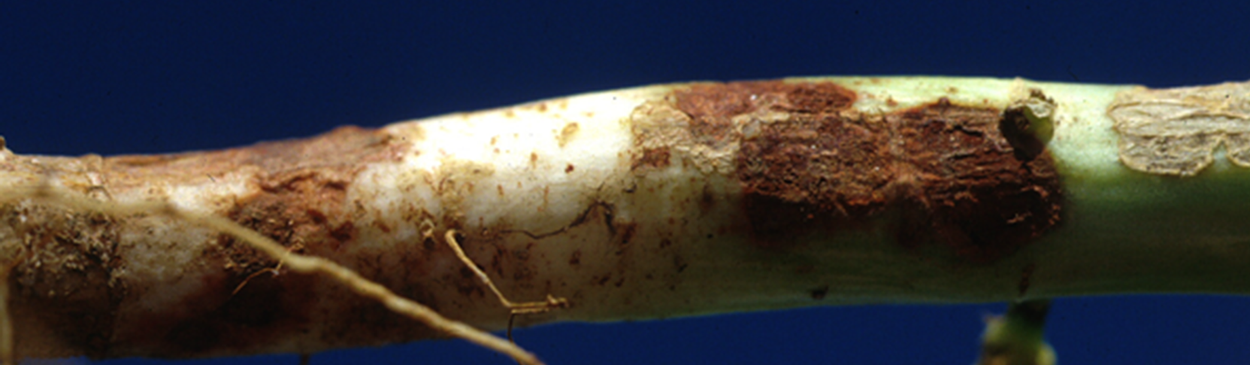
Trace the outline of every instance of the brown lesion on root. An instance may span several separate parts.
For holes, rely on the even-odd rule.
[[[383,131],[344,127],[314,138],[262,143],[252,146],[219,151],[150,156],[120,156],[104,160],[114,190],[161,180],[171,185],[207,183],[213,176],[248,174],[247,182],[255,188],[251,193],[225,202],[221,214],[240,225],[264,235],[296,254],[328,257],[354,243],[358,231],[353,218],[357,207],[348,200],[348,191],[356,176],[371,162],[398,161],[410,143],[392,138]],[[247,353],[279,340],[278,335],[306,328],[341,326],[333,323],[311,324],[316,307],[308,305],[321,294],[318,288],[337,287],[323,277],[288,274],[278,261],[230,235],[218,234],[217,244],[205,250],[202,262],[220,264],[220,275],[206,278],[200,292],[188,295],[180,309],[154,313],[145,318],[134,318],[127,326],[149,328],[144,331],[129,331],[146,338],[125,338],[130,345],[141,344],[150,355],[179,357],[218,353]],[[432,331],[419,325],[400,329],[401,317],[365,300],[348,296],[340,307],[358,311],[386,313],[378,322],[392,324],[377,328],[376,339],[362,338],[329,339],[328,347],[380,342],[396,336],[384,332]],[[421,293],[405,293],[412,297],[422,297]],[[361,312],[361,318],[378,316]],[[274,271],[277,275],[257,275]],[[117,356],[102,352],[99,356]]]
[[[202,183],[210,181],[214,177],[244,171],[256,171],[258,183],[273,184],[272,180],[279,174],[310,170],[332,172],[334,176],[350,177],[370,163],[386,161],[398,161],[412,143],[396,139],[384,131],[350,126],[345,126],[324,134],[309,138],[259,143],[251,146],[214,151],[156,155],[127,155],[104,158],[104,171],[108,177],[110,189],[121,189],[148,185],[153,181],[160,181],[172,185]]]
[[[37,334],[32,337],[55,337],[57,342],[84,351],[86,356],[97,357],[107,354],[119,305],[128,292],[128,286],[118,278],[125,267],[116,251],[120,232],[115,218],[103,214],[74,212],[62,208],[9,202],[0,208],[0,221],[12,231],[0,233],[0,240],[14,240],[3,245],[14,250],[4,256],[14,260],[1,263],[8,272],[10,306],[18,323],[40,322],[54,333]],[[17,355],[29,352],[21,347],[33,335],[19,332]]]
[[[640,169],[658,169],[667,167],[671,164],[670,159],[671,154],[669,147],[659,147],[655,148],[644,148],[640,157],[632,160],[631,171],[636,171]]]
[[[925,105],[881,115],[864,114],[853,108],[857,93],[830,82],[761,81],[718,84],[699,84],[672,92],[665,105],[644,105],[635,111],[635,135],[640,153],[634,159],[634,167],[648,164],[647,150],[667,146],[710,155],[731,150],[734,177],[741,183],[741,201],[756,245],[767,248],[788,248],[802,237],[818,232],[876,229],[883,218],[897,243],[909,249],[930,243],[948,246],[957,257],[974,262],[986,262],[1009,255],[1059,224],[1063,195],[1052,157],[1029,134],[1026,117],[991,108],[956,105],[943,98]]]
[[[898,242],[911,247],[928,241],[950,246],[959,257],[979,262],[991,261],[1008,255],[1044,234],[1060,222],[1063,202],[1062,186],[1052,157],[1043,151],[1035,156],[1021,155],[999,128],[1001,113],[993,109],[956,106],[943,99],[935,103],[911,109],[885,119],[902,145],[895,168],[899,173],[895,181],[911,185],[888,203],[900,205],[906,213],[898,223]]]
[[[120,287],[93,282],[90,288],[111,293],[90,295],[93,302],[80,306],[92,313],[62,313],[25,302],[26,298],[15,298],[18,314],[32,312],[60,316],[52,327],[66,329],[91,342],[84,344],[72,337],[48,339],[49,334],[37,333],[36,343],[62,347],[30,350],[37,355],[112,357],[125,356],[188,357],[248,354],[278,348],[329,348],[385,344],[401,339],[458,336],[507,354],[523,364],[540,363],[532,354],[486,333],[439,315],[431,294],[419,283],[372,282],[369,278],[384,270],[379,260],[355,256],[345,265],[309,256],[329,256],[357,240],[353,218],[361,213],[359,203],[347,201],[350,185],[371,161],[396,161],[411,147],[385,133],[346,127],[316,138],[263,144],[231,150],[160,156],[125,156],[101,161],[95,171],[107,180],[98,188],[103,198],[49,185],[19,187],[32,193],[0,194],[0,203],[15,204],[25,196],[116,219],[172,219],[181,229],[196,226],[231,235],[198,252],[195,268],[184,272],[193,291],[157,308],[128,311],[124,322],[116,318],[117,302],[148,300],[141,291],[135,296]],[[177,205],[162,201],[178,187],[214,184],[226,176],[246,192],[238,194],[223,193],[209,204],[214,212],[185,211]],[[146,201],[108,202],[109,192],[139,193]],[[8,249],[14,225],[0,226],[1,247]],[[40,224],[77,217],[61,212],[54,218],[37,217]],[[449,190],[472,189],[472,184],[449,185]],[[85,232],[71,227],[58,227],[56,232]],[[97,321],[113,321],[113,327],[98,328]],[[39,274],[47,271],[49,265],[32,265]],[[115,245],[123,238],[116,234],[107,240]],[[119,295],[121,299],[100,300],[108,295]],[[66,257],[81,257],[82,253],[65,253]],[[256,275],[276,269],[277,275]],[[64,278],[49,278],[60,286]],[[63,297],[52,303],[65,306]],[[433,304],[428,307],[406,298]],[[287,269],[301,274],[285,275]],[[14,213],[6,207],[0,213]],[[402,269],[415,270],[405,263]],[[415,319],[426,325],[404,320]]]

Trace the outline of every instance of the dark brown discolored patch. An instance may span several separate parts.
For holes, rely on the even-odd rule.
[[[104,170],[110,177],[108,189],[115,190],[138,187],[156,179],[170,183],[202,183],[211,179],[212,175],[222,175],[254,167],[271,176],[305,170],[334,171],[336,175],[345,176],[360,170],[366,163],[398,160],[412,141],[400,141],[381,131],[348,126],[312,138],[260,143],[252,146],[217,151],[159,155],[117,156],[104,159]]]
[[[613,239],[616,241],[617,247],[615,253],[618,256],[623,255],[629,247],[637,232],[638,228],[638,224],[633,222],[627,222],[615,223],[611,223],[616,227],[614,231],[620,233],[619,238]]]
[[[670,151],[668,147],[661,147],[659,148],[647,148],[643,149],[642,156],[634,160],[631,167],[631,170],[637,170],[640,168],[663,168],[670,165]]]
[[[831,82],[807,83],[790,83],[782,81],[746,81],[742,82],[699,84],[675,92],[676,106],[696,120],[710,123],[724,121],[733,116],[747,113],[763,107],[780,111],[807,113],[823,113],[834,112],[848,108],[856,99],[856,93]]]
[[[995,110],[955,106],[943,99],[933,104],[911,109],[885,119],[894,126],[894,134],[902,143],[898,164],[900,173],[897,181],[907,181],[909,186],[892,202],[911,214],[904,214],[897,228],[899,242],[912,247],[925,242],[937,242],[951,247],[958,256],[975,261],[984,262],[1007,256],[1060,223],[1063,200],[1062,186],[1052,157],[1044,151],[1033,156],[1018,153],[998,128],[1001,115]]]
[[[313,302],[313,288],[327,284],[312,276],[281,273],[275,275],[263,271],[256,274],[226,280],[219,285],[211,285],[213,289],[191,299],[213,303],[212,310],[182,320],[171,327],[162,337],[168,344],[159,350],[170,356],[184,356],[191,354],[224,349],[242,349],[255,348],[258,340],[283,333],[309,324],[307,311],[308,303]]]
[[[176,174],[191,180],[227,173],[248,172],[259,189],[254,194],[238,198],[225,212],[226,216],[244,226],[270,238],[294,252],[316,256],[335,256],[344,246],[353,244],[358,233],[352,214],[355,205],[347,201],[347,192],[356,175],[371,162],[399,160],[410,142],[395,140],[384,132],[345,126],[323,135],[306,139],[264,143],[248,147],[212,152],[159,156],[124,156],[105,160],[113,183],[119,184],[146,179],[169,181]],[[221,276],[210,276],[199,292],[188,295],[178,311],[156,312],[145,318],[136,318],[126,325],[144,329],[131,335],[145,337],[122,339],[131,343],[143,343],[150,355],[183,357],[209,353],[247,353],[280,341],[280,335],[317,326],[311,320],[318,288],[335,285],[317,276],[268,273],[278,263],[244,242],[222,233],[216,246],[204,252],[203,262],[222,264]]]
[[[856,99],[855,93],[831,82],[811,83],[790,83],[779,81],[748,81],[719,84],[699,84],[674,92],[677,108],[691,117],[690,131],[700,143],[721,142],[734,136],[732,117],[764,109],[777,111],[814,114],[835,112],[848,108]]]
[[[124,271],[124,265],[116,250],[120,227],[116,219],[102,214],[88,213],[76,213],[60,208],[38,207],[23,207],[7,204],[0,207],[0,222],[12,228],[16,237],[8,237],[22,246],[25,254],[19,255],[8,273],[9,305],[20,333],[22,322],[38,322],[55,333],[49,333],[66,345],[84,352],[86,356],[99,357],[107,354],[110,338],[114,330],[119,306],[129,291],[124,282],[116,279],[118,271]],[[23,339],[17,338],[17,347],[20,352]]]
[[[799,238],[814,232],[872,228],[879,218],[887,218],[898,243],[911,249],[930,242],[950,247],[959,258],[983,263],[1008,255],[1058,224],[1063,198],[1052,158],[1041,150],[1017,151],[1012,142],[1023,146],[1020,139],[1010,140],[1002,130],[1003,126],[1018,125],[1019,119],[1005,121],[999,110],[952,105],[945,97],[931,104],[878,116],[866,116],[851,109],[856,94],[831,83],[752,82],[697,85],[674,93],[674,105],[693,119],[688,129],[696,143],[712,145],[740,139],[735,165],[742,188],[743,202],[755,243],[764,247],[787,247]],[[735,131],[735,116],[753,115],[750,137]]]
[[[1026,294],[1031,285],[1031,279],[1033,274],[1036,269],[1036,263],[1030,263],[1022,269],[1020,281],[1018,283],[1018,295],[1022,297]]]
[[[710,185],[704,184],[701,189],[700,195],[698,203],[700,213],[705,215],[712,212],[716,204],[716,195],[712,191]]]
[[[810,291],[810,297],[814,300],[820,300],[824,299],[827,295],[830,289],[829,285],[825,285],[818,288],[814,289]]]

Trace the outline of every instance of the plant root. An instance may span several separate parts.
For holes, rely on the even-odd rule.
[[[539,314],[548,312],[557,308],[567,308],[569,304],[568,300],[562,297],[558,298],[548,294],[545,301],[541,301],[514,303],[507,299],[483,270],[478,267],[465,253],[455,237],[455,230],[448,230],[445,235],[445,240],[454,251],[456,255],[498,298],[502,305],[510,311],[506,335],[509,341],[515,343],[512,334],[513,325],[515,317],[519,315]]]
[[[53,186],[48,180],[38,184],[13,187],[0,193],[0,202],[13,202],[27,199],[64,206],[68,208],[117,216],[141,214],[152,214],[170,217],[232,236],[284,264],[287,269],[297,273],[322,275],[342,284],[364,297],[375,300],[394,312],[446,333],[451,336],[466,340],[511,357],[519,363],[528,365],[543,364],[537,357],[513,343],[458,321],[444,317],[425,305],[399,296],[387,288],[365,278],[350,269],[323,258],[303,255],[291,252],[270,238],[224,217],[193,212],[180,209],[172,203],[152,201],[127,203],[115,202],[103,202]],[[0,284],[0,357],[11,365],[14,357],[12,328],[7,307],[8,281],[6,276]],[[534,306],[527,303],[513,305],[505,300],[516,313],[528,313]]]

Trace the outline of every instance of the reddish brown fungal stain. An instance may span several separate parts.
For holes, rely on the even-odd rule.
[[[954,106],[944,99],[937,103],[913,109],[901,114],[895,134],[904,142],[900,164],[915,169],[899,176],[916,182],[915,195],[903,195],[895,199],[907,211],[924,213],[910,216],[899,224],[899,240],[907,246],[934,241],[951,246],[959,256],[976,261],[988,261],[1005,256],[1038,237],[1059,223],[1063,198],[1060,181],[1051,156],[1040,151],[1030,158],[1023,158],[999,128],[1001,116],[997,111]]]
[[[538,160],[538,156],[535,152],[531,152],[530,157],[530,164],[531,168],[537,167],[536,166]]]
[[[278,242],[294,252],[325,256],[355,242],[358,228],[351,218],[359,204],[347,201],[347,189],[369,162],[397,161],[408,148],[408,141],[395,139],[384,132],[347,127],[314,138],[266,143],[221,151],[152,156],[125,156],[103,159],[103,169],[110,177],[108,190],[121,191],[149,180],[178,184],[210,183],[215,176],[254,170],[253,182],[260,188],[252,195],[240,196],[224,211],[227,217]],[[313,288],[334,286],[315,276],[266,273],[278,264],[269,257],[228,236],[220,234],[217,245],[203,252],[199,262],[224,268],[220,275],[205,278],[201,289],[167,308],[130,319],[115,332],[95,330],[91,323],[65,327],[93,333],[111,333],[110,338],[82,347],[95,357],[133,356],[134,346],[141,346],[146,356],[196,356],[202,354],[255,352],[280,341],[280,335],[312,326],[308,303],[318,300]],[[332,339],[336,345],[345,345],[378,339]],[[392,228],[377,221],[370,226],[385,232]],[[389,331],[378,331],[378,338],[395,335]],[[92,321],[99,323],[105,316],[90,315]],[[421,297],[425,294],[413,292],[411,297]]]
[[[575,168],[574,165],[570,164],[568,164],[565,169],[564,171],[565,173],[569,173],[573,172]]]
[[[384,233],[390,233],[391,231],[391,227],[383,222],[381,221],[372,221],[374,222],[370,225],[375,228],[376,228]]]
[[[581,257],[582,255],[580,251],[580,250],[573,252],[568,262],[571,265],[579,265],[581,261]]]
[[[637,170],[640,168],[663,168],[670,165],[670,151],[668,147],[662,147],[658,148],[644,148],[641,157],[634,159],[630,170]]]
[[[800,238],[816,232],[875,228],[883,218],[899,244],[911,248],[928,243],[950,246],[956,256],[980,263],[1008,255],[1059,223],[1062,194],[1052,158],[1043,153],[1032,159],[1021,159],[999,127],[1002,117],[998,110],[954,105],[944,98],[930,104],[878,116],[869,117],[850,109],[857,95],[833,83],[788,83],[776,81],[697,85],[673,93],[675,106],[692,118],[688,129],[695,143],[713,145],[741,139],[736,158],[736,176],[742,185],[742,199],[755,243],[764,247],[787,247]],[[759,115],[761,111],[782,112],[782,117],[760,122],[748,139],[734,130],[734,116]]]
[[[764,108],[778,111],[804,113],[829,113],[848,108],[856,99],[855,93],[830,82],[812,83],[790,83],[779,81],[753,81],[718,84],[698,84],[686,89],[673,92],[676,99],[675,107],[693,118],[689,128],[700,143],[720,142],[735,136],[730,118]]]

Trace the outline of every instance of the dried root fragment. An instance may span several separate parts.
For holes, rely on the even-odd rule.
[[[0,193],[0,202],[15,202],[27,199],[60,205],[81,212],[96,212],[114,216],[143,215],[165,216],[230,235],[273,258],[291,270],[299,273],[323,275],[348,287],[359,295],[375,300],[394,312],[421,322],[430,327],[510,356],[522,364],[541,364],[537,357],[514,344],[458,321],[446,318],[424,305],[399,296],[389,289],[365,278],[348,268],[319,257],[301,255],[290,251],[273,240],[224,217],[197,213],[180,209],[171,203],[150,201],[131,203],[112,202],[108,204],[44,183],[33,186],[14,186]],[[7,306],[8,280],[0,280],[0,356],[7,364],[15,364],[13,348],[14,340]],[[505,301],[516,314],[519,307],[523,314],[527,304],[514,305]]]
[[[536,314],[545,313],[553,309],[568,307],[569,303],[567,299],[562,297],[558,298],[548,294],[545,301],[515,303],[508,300],[496,286],[485,272],[469,258],[455,238],[455,230],[448,230],[445,235],[445,240],[454,251],[456,255],[497,297],[503,306],[510,310],[507,332],[508,339],[514,342],[512,336],[513,320],[517,315]]]

